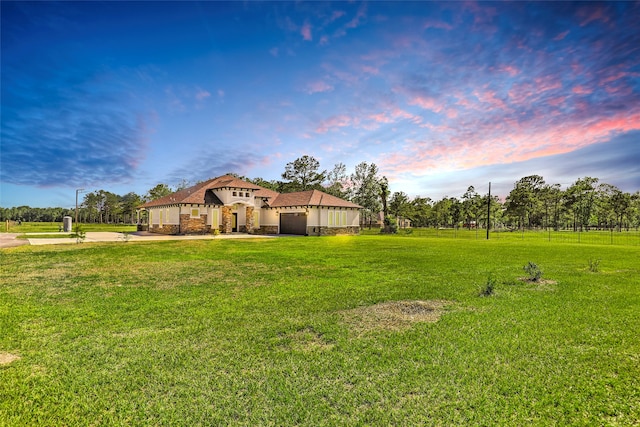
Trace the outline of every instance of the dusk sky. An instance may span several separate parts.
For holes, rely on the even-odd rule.
[[[342,161],[350,174],[361,161],[374,162],[390,182],[390,190],[439,199],[445,195],[460,197],[471,184],[483,195],[492,181],[492,193],[505,197],[518,179],[535,173],[564,188],[583,176],[591,176],[630,192],[640,190],[640,2],[522,2],[506,3],[484,2],[179,2],[1,2],[1,123],[0,206],[7,207],[24,205],[73,207],[77,188],[106,190],[122,195],[132,191],[142,195],[159,182],[174,186],[184,179],[194,182],[233,172],[253,178],[280,179],[286,164],[305,154],[316,157],[324,170]]]

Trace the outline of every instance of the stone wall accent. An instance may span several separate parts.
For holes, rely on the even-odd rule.
[[[253,234],[265,235],[268,234],[278,234],[278,226],[274,225],[262,225],[262,226],[258,228],[254,228],[252,231]]]
[[[246,206],[246,226],[244,232],[250,233],[253,231],[254,225],[254,216],[253,218],[254,207],[250,206]]]
[[[231,207],[227,206],[223,206],[222,209],[222,220],[220,228],[221,233],[223,233],[227,234],[232,232],[232,211]]]
[[[207,214],[201,214],[198,218],[193,218],[188,214],[180,214],[180,234],[200,234],[209,233],[211,228],[207,223]]]
[[[358,235],[361,229],[357,226],[333,227],[319,226],[307,226],[307,234],[310,235],[331,236],[340,235]]]
[[[150,226],[148,231],[155,233],[171,235],[169,234],[178,234],[179,232],[179,226],[174,224],[163,224],[162,228],[158,224],[154,224]]]

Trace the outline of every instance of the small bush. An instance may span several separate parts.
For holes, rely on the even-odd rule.
[[[491,274],[490,276],[489,274],[486,284],[480,289],[479,296],[483,297],[487,297],[493,295],[495,290],[496,281]]]
[[[385,234],[393,234],[397,233],[398,228],[396,219],[390,216],[386,216],[384,220],[384,227],[380,229],[380,233]]]
[[[590,258],[588,261],[589,269],[590,272],[595,272],[593,273],[599,272],[600,259],[594,259]]]
[[[76,239],[76,243],[83,243],[86,238],[86,233],[81,227],[79,224],[76,224],[74,232],[70,235],[71,238],[75,238]]]
[[[529,260],[528,264],[523,267],[524,271],[528,274],[528,280],[535,282],[539,281],[542,276],[543,273],[541,269],[534,263],[530,261]]]

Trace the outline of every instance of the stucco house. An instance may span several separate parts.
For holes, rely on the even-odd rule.
[[[283,234],[316,235],[359,234],[360,210],[361,206],[317,190],[312,190],[290,193],[279,193],[229,175],[224,175],[195,185],[147,203],[139,207],[139,211],[147,211],[148,230],[155,233],[172,234],[197,234],[213,232],[218,229],[220,233]]]

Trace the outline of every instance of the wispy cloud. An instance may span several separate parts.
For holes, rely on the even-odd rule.
[[[312,41],[313,39],[312,32],[312,28],[309,22],[305,21],[300,30],[300,33],[305,41]]]
[[[124,89],[106,73],[86,72],[80,67],[61,67],[59,61],[68,61],[68,58],[40,57],[38,66],[23,69],[18,62],[3,63],[3,73],[2,96],[3,107],[0,181],[14,184],[44,186],[85,185],[128,182],[136,176],[136,170],[144,157],[150,116],[131,106],[131,100]]]
[[[306,85],[305,91],[309,94],[319,93],[324,92],[332,91],[334,88],[333,86],[321,80],[317,81],[311,82]]]

